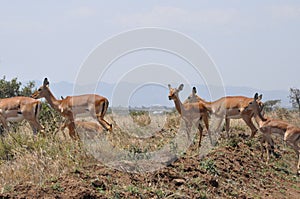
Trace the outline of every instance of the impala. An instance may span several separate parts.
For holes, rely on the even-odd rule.
[[[255,118],[260,127],[261,128],[259,128],[263,135],[260,141],[261,143],[261,157],[263,157],[264,149],[263,151],[263,146],[264,142],[268,142],[266,143],[272,148],[270,149],[274,149],[274,142],[271,136],[273,134],[277,134],[283,137],[284,142],[291,146],[294,150],[296,153],[298,158],[297,169],[297,174],[300,175],[300,146],[299,148],[300,140],[300,128],[289,123],[285,121],[271,118],[267,118],[261,117],[257,114]],[[254,105],[249,109],[256,109],[256,113],[259,113],[259,106],[255,100],[254,100],[252,105]],[[269,150],[267,150],[267,158],[266,163],[268,164],[270,157]]]
[[[0,121],[3,126],[4,130],[8,130],[8,127],[7,123],[10,122],[20,122],[24,120],[28,121],[33,131],[33,134],[36,135],[38,130],[39,131],[44,134],[43,130],[45,129],[40,124],[37,119],[41,108],[41,102],[37,100],[27,97],[19,96],[17,97],[16,97],[0,99]]]
[[[103,130],[102,131],[102,126],[95,122],[87,121],[75,121],[76,129],[80,128],[86,130],[90,132],[97,132],[101,133]]]
[[[101,126],[106,130],[112,131],[112,125],[107,122],[104,118],[109,104],[108,100],[104,97],[94,94],[90,94],[75,96],[68,96],[65,98],[60,100],[56,99],[50,90],[49,86],[49,82],[47,78],[45,78],[43,84],[32,96],[34,99],[41,98],[45,98],[48,102],[52,108],[59,112],[62,116],[66,118],[66,122],[62,125],[61,130],[62,130],[67,126],[69,129],[69,134],[71,138],[76,139],[79,137],[75,132],[75,127],[74,118],[77,114],[81,114],[88,113],[95,119],[97,119]]]
[[[254,137],[258,129],[255,126],[252,121],[252,119],[254,115],[254,110],[246,109],[253,100],[253,98],[250,98],[242,96],[231,96],[223,97],[217,100],[212,102],[208,102],[201,98],[197,95],[197,91],[195,87],[193,87],[192,92],[192,94],[186,99],[184,103],[202,102],[217,118],[221,118],[217,126],[217,131],[220,131],[220,126],[222,122],[223,118],[225,118],[225,124],[226,124],[225,128],[227,136],[228,137],[229,137],[230,119],[243,119],[243,121],[250,127],[252,134],[251,132],[251,137]],[[262,95],[256,97],[256,99],[262,112],[263,104],[262,101],[261,103]]]
[[[197,120],[195,124],[198,124],[199,136],[199,142],[198,147],[200,147],[202,138],[203,128],[200,123],[201,118],[204,122],[207,129],[208,133],[211,143],[212,143],[211,137],[209,129],[209,124],[208,119],[209,115],[209,111],[203,103],[199,102],[183,104],[182,103],[178,95],[179,92],[183,89],[184,85],[182,84],[177,88],[172,88],[170,84],[168,85],[169,89],[169,100],[173,100],[175,104],[176,109],[183,119],[184,120],[187,127],[187,131],[188,139],[190,142],[190,137],[189,132],[191,127],[193,123],[193,121]]]

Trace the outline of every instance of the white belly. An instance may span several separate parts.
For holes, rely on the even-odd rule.
[[[241,117],[241,111],[238,109],[230,109],[226,111],[226,117],[230,119],[240,119]]]
[[[72,108],[72,111],[74,115],[74,117],[87,117],[91,116],[91,113],[87,107],[83,106],[84,107],[80,107]]]
[[[7,110],[3,112],[1,110],[2,114],[7,121],[12,122],[19,122],[25,119],[24,118],[24,117],[22,113],[21,113],[17,110]]]
[[[229,119],[241,119],[241,115],[231,115],[226,117]]]

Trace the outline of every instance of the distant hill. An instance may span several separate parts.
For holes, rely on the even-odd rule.
[[[51,83],[50,81],[50,87],[56,97],[59,98],[62,96],[75,95],[90,93],[96,93],[103,96],[107,97],[110,101],[110,106],[127,106],[138,107],[145,106],[147,107],[156,105],[172,107],[174,106],[173,102],[168,100],[168,91],[167,87],[160,86],[154,85],[148,85],[142,86],[138,84],[123,82],[117,85],[115,84],[102,83],[104,82],[99,83],[97,87],[94,85],[76,85],[68,82],[62,81],[63,82]],[[288,97],[289,93],[288,89],[286,90],[264,90],[253,88],[247,87],[243,87],[229,86],[225,88],[225,92],[227,96],[235,95],[252,96],[257,92],[260,94],[263,94],[263,101],[278,99],[282,100],[281,101],[281,106],[287,108],[291,107]],[[192,85],[189,87],[185,87],[180,95],[181,99],[184,100],[191,92],[191,86],[196,86],[197,90],[197,94],[208,101],[212,100],[216,100],[218,98],[211,98],[207,86],[203,85]],[[220,91],[223,89],[220,87],[211,87],[214,91],[216,90]],[[39,87],[43,83],[40,81],[36,81],[36,86]],[[220,97],[223,96],[223,92],[216,96]]]

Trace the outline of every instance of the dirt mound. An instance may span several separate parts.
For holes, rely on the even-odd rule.
[[[260,149],[257,139],[249,139],[242,132],[233,136],[229,139],[221,140],[219,144],[209,154],[202,158],[196,153],[196,147],[192,146],[186,154],[170,165],[160,170],[150,173],[127,173],[109,168],[92,159],[81,168],[63,175],[56,179],[49,179],[41,186],[25,182],[6,190],[0,197],[9,198],[117,198],[223,198],[299,198],[300,194],[300,182],[299,177],[295,176],[296,170],[296,156],[292,150],[279,150],[282,155],[279,159],[272,158],[270,165],[266,165],[260,158]]]

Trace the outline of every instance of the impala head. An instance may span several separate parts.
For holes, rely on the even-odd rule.
[[[264,104],[263,106],[263,103],[261,102],[262,96],[263,95],[258,95],[258,93],[255,93],[253,100],[254,101],[249,102],[248,107],[247,105],[246,109],[249,110],[253,111],[255,115],[259,116],[259,117],[262,121],[266,121],[267,120],[263,117],[262,113]]]
[[[49,94],[49,82],[47,78],[45,78],[43,84],[38,90],[34,92],[31,96],[32,97],[36,99],[45,97],[47,94],[48,92]]]
[[[254,96],[254,98],[255,102],[258,106],[258,109],[261,114],[262,112],[264,107],[264,103],[260,100],[262,100],[262,94],[258,95],[257,92]],[[248,103],[251,105],[253,104],[251,103],[255,103],[253,102]]]
[[[192,90],[192,92],[184,102],[185,103],[193,103],[198,102],[202,100],[197,94],[197,90],[196,87],[193,87]]]
[[[168,84],[169,92],[169,96],[168,94],[169,100],[174,100],[172,99],[178,98],[178,93],[183,89],[184,85],[182,84],[180,84],[178,88],[172,88],[170,84]]]

